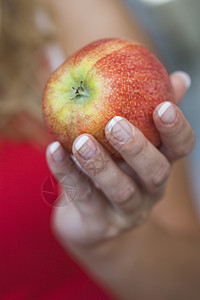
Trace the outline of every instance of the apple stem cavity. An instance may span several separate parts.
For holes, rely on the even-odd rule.
[[[69,99],[71,100],[75,99],[75,98],[84,96],[88,96],[88,94],[84,87],[83,86],[83,81],[80,81],[80,84],[76,87],[72,87],[72,89],[74,93],[74,95]]]

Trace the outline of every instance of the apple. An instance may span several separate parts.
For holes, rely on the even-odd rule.
[[[158,148],[160,144],[160,139],[159,134],[154,124],[152,115],[155,108],[158,104],[164,101],[173,101],[173,92],[168,73],[164,66],[161,63],[148,49],[139,43],[124,39],[111,38],[96,41],[86,46],[67,59],[50,77],[45,88],[43,98],[43,111],[45,122],[55,139],[59,140],[64,147],[70,152],[72,151],[72,144],[76,137],[84,133],[88,133],[94,136],[111,154],[115,158],[120,157],[119,153],[110,145],[105,136],[105,127],[109,120],[116,116],[121,116],[125,118],[141,130],[150,142]]]

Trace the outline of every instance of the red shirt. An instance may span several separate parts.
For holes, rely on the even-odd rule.
[[[67,254],[53,236],[50,226],[50,218],[52,207],[45,202],[42,197],[41,188],[44,181],[50,174],[45,158],[45,149],[38,149],[27,142],[12,142],[1,138],[0,147],[0,299],[12,300],[21,299],[45,299],[94,300],[106,300],[110,299],[91,278],[89,278],[76,262]]]

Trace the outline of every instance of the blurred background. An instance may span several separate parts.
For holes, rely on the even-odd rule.
[[[31,0],[0,0],[0,164],[0,263],[1,267],[0,278],[0,299],[57,299],[58,291],[61,299],[107,299],[102,294],[70,257],[53,235],[50,225],[53,206],[48,205],[42,198],[42,187],[45,179],[51,175],[45,160],[45,149],[52,139],[47,133],[42,114],[42,95],[46,81],[52,72],[70,55],[90,42],[104,37],[121,37],[133,39],[144,44],[158,56],[170,73],[179,70],[187,71],[192,79],[192,85],[186,94],[181,104],[181,108],[195,131],[196,143],[194,150],[186,160],[187,165],[186,169],[196,208],[200,218],[200,123],[199,119],[200,105],[199,97],[200,87],[200,40],[199,36],[200,26],[200,0]],[[192,232],[198,222],[190,201],[190,193],[187,194],[187,180],[181,177],[186,171],[177,164],[179,173],[174,173],[176,178],[170,176],[172,192],[168,198],[173,203],[168,202],[157,211],[158,221],[168,228]],[[187,201],[183,202],[184,194]],[[67,291],[69,298],[65,297]],[[44,298],[40,295],[48,295]]]
[[[158,52],[157,54],[170,72],[178,70],[183,70],[189,73],[192,79],[192,86],[188,91],[180,105],[193,128],[196,136],[196,142],[195,147],[188,160],[189,176],[189,180],[194,192],[195,203],[200,218],[200,162],[199,158],[200,150],[200,121],[199,117],[200,109],[200,101],[199,97],[200,93],[200,62],[199,58],[200,52],[200,0],[123,0],[129,10],[133,12],[140,20],[148,34],[151,36],[157,48]]]

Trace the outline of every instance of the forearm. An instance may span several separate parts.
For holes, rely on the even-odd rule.
[[[84,249],[79,247],[73,247],[73,252],[85,267],[98,281],[104,285],[116,295],[116,298],[130,300],[136,299],[140,300],[163,300],[174,299],[178,300],[199,299],[200,291],[199,283],[200,273],[200,237],[190,238],[182,238],[170,235],[150,223],[137,230],[133,230],[121,236],[120,240],[112,240],[102,246],[88,249]]]
[[[70,0],[66,1],[62,0],[49,0],[57,22],[58,34],[59,34],[61,43],[67,55],[69,55],[86,44],[94,40],[107,37],[124,37],[134,39],[141,42],[151,44],[149,39],[136,18],[132,18],[128,11],[120,1],[116,0],[87,0],[83,1],[75,0]]]
[[[157,224],[159,224],[167,230],[173,232],[179,233],[182,235],[193,235],[198,234],[200,229],[200,225],[194,205],[192,191],[188,179],[190,175],[185,161],[182,159],[177,162],[173,166],[163,199],[157,204],[152,212],[152,217]]]

